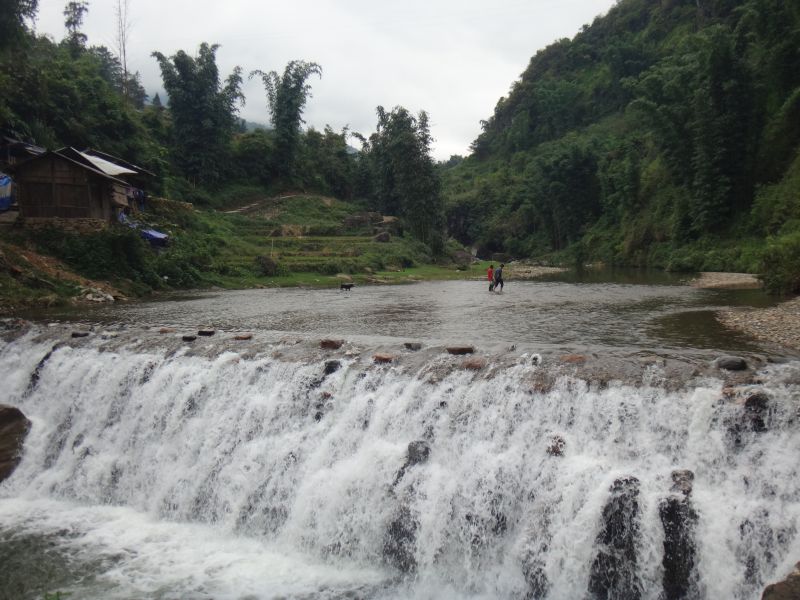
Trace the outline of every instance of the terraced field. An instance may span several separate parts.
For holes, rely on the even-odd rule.
[[[422,277],[421,271],[440,268],[445,275],[464,276],[463,270],[457,274],[455,268],[431,267],[432,260],[426,247],[413,239],[400,235],[399,224],[396,219],[360,210],[357,206],[331,198],[301,194],[293,194],[274,198],[264,198],[236,209],[223,212],[195,211],[190,220],[181,227],[200,243],[211,248],[210,282],[226,286],[252,285],[336,284],[340,279],[352,279],[356,281],[383,281]],[[168,215],[162,214],[162,227]]]

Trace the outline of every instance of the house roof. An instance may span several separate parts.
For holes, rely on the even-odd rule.
[[[126,168],[104,159],[96,156],[94,156],[78,151],[78,154],[85,159],[89,161],[96,167],[108,175],[115,176],[129,174],[138,174],[137,171]]]
[[[103,159],[116,165],[134,171],[138,174],[144,174],[155,178],[156,174],[144,168],[109,154],[90,148],[83,151],[83,154]]]
[[[81,153],[73,148],[64,148],[54,151],[49,151],[16,165],[10,170],[14,172],[25,169],[29,165],[40,160],[53,156],[76,165],[96,175],[113,182],[127,187],[128,183],[111,175],[97,166]]]

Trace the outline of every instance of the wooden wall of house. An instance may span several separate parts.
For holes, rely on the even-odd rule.
[[[17,173],[18,193],[17,197],[22,217],[39,218],[88,218],[109,220],[111,215],[109,183],[104,179],[68,161],[50,156],[29,163],[20,167]]]

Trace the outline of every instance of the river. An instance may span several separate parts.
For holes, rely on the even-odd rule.
[[[6,319],[0,345],[4,403],[20,408],[32,422],[19,468],[0,487],[0,599],[28,600],[63,591],[71,600],[341,598],[519,598],[566,599],[759,598],[765,585],[785,576],[800,556],[800,430],[800,363],[795,356],[725,329],[712,318],[715,308],[770,303],[761,293],[697,290],[672,279],[614,275],[508,283],[503,294],[490,294],[481,282],[437,282],[340,290],[273,289],[169,295],[156,301],[29,314],[33,324]],[[719,370],[713,361],[724,353],[744,357],[750,368],[741,374]],[[475,346],[471,365],[444,350],[453,344]],[[319,348],[324,337],[345,342],[337,351]],[[214,329],[214,336],[182,341],[200,329]],[[391,363],[375,364],[374,353],[389,354]]]

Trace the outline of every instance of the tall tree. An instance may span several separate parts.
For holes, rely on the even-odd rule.
[[[216,61],[216,52],[219,46],[202,43],[197,57],[192,57],[181,50],[169,59],[159,52],[153,53],[160,66],[164,87],[169,97],[168,105],[172,116],[175,154],[175,161],[185,176],[193,182],[209,184],[217,182],[223,174],[230,152],[231,135],[234,130],[239,103],[243,102],[241,69],[237,66],[222,85]]]
[[[123,95],[127,101],[130,97],[128,86],[129,80],[128,76],[127,55],[128,38],[131,26],[129,15],[129,0],[118,0],[115,8],[117,53],[123,72]]]
[[[261,77],[266,90],[270,115],[275,131],[276,142],[275,169],[278,174],[291,177],[294,170],[301,129],[303,111],[307,101],[311,94],[311,87],[307,80],[313,75],[322,76],[322,69],[317,63],[295,60],[287,64],[281,76],[275,70],[268,73],[258,70],[251,72],[250,77],[257,75]]]
[[[89,3],[85,0],[68,1],[63,12],[65,19],[65,27],[67,31],[67,37],[65,40],[74,53],[75,53],[85,48],[87,37],[81,30],[85,16],[89,9]]]
[[[444,213],[440,177],[430,153],[431,138],[428,113],[422,111],[415,117],[407,109],[398,106],[388,112],[382,106],[377,107],[378,121],[377,131],[371,136],[365,147],[365,159],[369,161],[374,182],[372,186],[376,207],[384,213],[401,216],[412,235],[430,246],[434,252],[439,252],[443,246]]]

